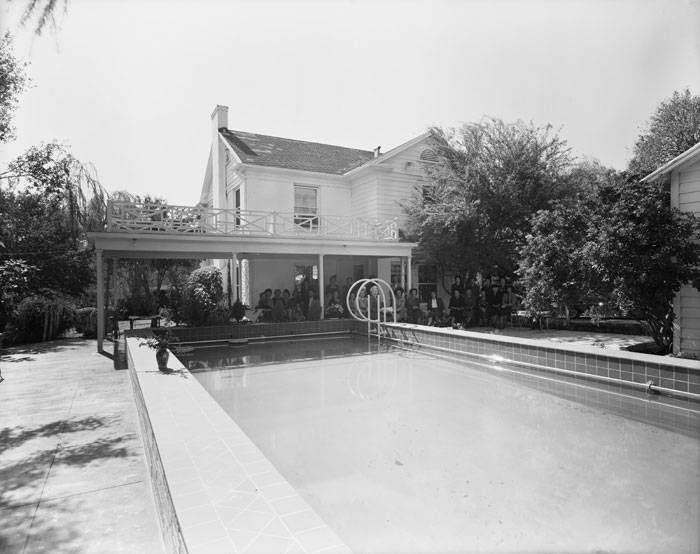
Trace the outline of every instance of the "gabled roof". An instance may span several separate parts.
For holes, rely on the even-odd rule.
[[[341,175],[374,159],[374,152],[370,151],[271,136],[220,128],[219,132],[221,136],[233,150],[243,163],[262,166],[300,170]]]
[[[374,165],[380,164],[421,142],[426,140],[431,136],[429,132],[426,132],[408,141],[377,157],[369,160],[364,164],[355,168],[348,173],[357,173],[363,168]]]
[[[694,161],[696,157],[700,156],[700,142],[699,142],[673,159],[657,169],[642,179],[642,182],[653,181],[665,175],[683,164]]]

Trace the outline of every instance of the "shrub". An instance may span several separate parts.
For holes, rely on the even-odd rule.
[[[95,338],[97,335],[97,310],[93,307],[87,307],[76,310],[75,326],[75,330],[80,333],[81,333],[84,338]]]
[[[74,326],[76,318],[75,308],[69,302],[59,297],[52,297],[35,295],[24,299],[18,304],[12,315],[12,319],[8,329],[9,340],[16,344],[53,340],[57,338],[64,332]]]
[[[204,325],[217,322],[223,317],[218,307],[223,298],[222,274],[219,268],[212,266],[196,269],[188,279],[184,287],[181,310],[182,319],[189,325]]]

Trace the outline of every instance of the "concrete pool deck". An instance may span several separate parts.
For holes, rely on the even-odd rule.
[[[48,552],[55,553],[81,553],[110,552],[157,553],[164,552],[157,520],[127,371],[114,370],[112,360],[96,353],[94,340],[67,339],[6,349],[0,353],[0,366],[4,380],[0,385],[0,549],[3,554]]]
[[[0,546],[0,552],[163,552],[162,544],[135,414],[133,396],[126,371],[115,371],[111,360],[95,353],[95,340],[72,339],[0,350],[0,364],[5,380],[0,386]],[[611,348],[626,341],[637,342],[639,337],[626,335],[596,334],[582,332],[510,328],[497,334],[591,346],[598,341]],[[208,551],[216,545],[201,543],[199,550]],[[191,518],[185,518],[186,524],[199,525]],[[219,541],[218,545],[225,548],[229,541]],[[490,329],[473,329],[488,334]],[[336,551],[347,551],[341,544]]]

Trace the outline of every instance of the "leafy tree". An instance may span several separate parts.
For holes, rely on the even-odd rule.
[[[555,304],[568,318],[572,311],[600,300],[601,296],[596,291],[595,272],[590,271],[586,262],[585,253],[589,230],[591,205],[582,198],[568,203],[558,203],[549,210],[541,210],[532,217],[532,231],[527,235],[525,244],[520,250],[519,267],[517,271],[520,278],[519,283],[524,289],[523,305],[532,312],[549,311]]]
[[[20,95],[27,85],[27,79],[25,71],[25,65],[18,61],[13,55],[11,34],[7,33],[0,40],[0,144],[5,143],[14,138],[14,128],[12,124],[12,120]]]
[[[590,233],[589,240],[590,257],[595,269],[601,274],[604,290],[618,306],[649,325],[652,337],[664,353],[672,349],[674,312],[672,299],[684,283],[697,281],[700,277],[700,246],[691,239],[700,235],[700,220],[689,213],[683,213],[670,207],[669,194],[657,185],[632,181],[621,187],[605,187],[600,190],[600,209],[591,220],[591,231],[598,230],[596,234]]]
[[[682,213],[670,207],[668,192],[654,184],[642,183],[628,176],[619,175],[616,179],[598,186],[595,196],[568,206],[560,205],[551,210],[538,213],[533,219],[533,228],[521,253],[519,275],[526,290],[525,303],[530,309],[544,309],[556,301],[566,305],[578,301],[589,302],[605,299],[624,312],[647,323],[652,337],[663,352],[671,351],[673,335],[673,298],[685,282],[697,282],[700,278],[700,246],[691,239],[700,233],[700,220],[689,213]]]
[[[7,259],[0,258],[0,301],[0,329],[3,329],[5,325],[10,319],[14,308],[32,289],[32,282],[37,268],[27,263],[23,260]]]
[[[640,134],[635,144],[632,158],[629,164],[629,171],[641,178],[647,175],[691,147],[700,142],[700,96],[691,94],[687,88],[684,92],[675,91],[670,98],[660,104],[650,119],[647,130]]]
[[[548,206],[551,201],[565,198],[570,195],[564,174],[571,164],[569,149],[564,141],[549,126],[539,127],[521,122],[510,124],[497,119],[490,119],[483,122],[464,125],[461,129],[444,130],[437,128],[431,129],[433,147],[438,161],[425,163],[427,185],[405,207],[409,217],[412,235],[419,240],[421,251],[444,269],[463,273],[481,271],[497,266],[502,272],[514,272],[518,251],[530,226],[529,220],[533,213]]]
[[[31,306],[62,306],[72,298],[80,297],[94,280],[93,256],[87,244],[85,232],[101,225],[104,217],[104,193],[90,170],[72,156],[67,148],[55,143],[32,148],[8,165],[8,169],[0,175],[0,219],[4,222],[0,229],[0,261],[4,289],[7,281],[9,293],[3,290],[0,326],[19,315],[14,311],[22,297],[31,295],[47,299],[48,304],[37,299]],[[66,310],[51,307],[52,313],[66,315]],[[53,322],[50,327],[54,329],[62,328],[61,322]]]

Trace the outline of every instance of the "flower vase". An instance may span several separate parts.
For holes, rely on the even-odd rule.
[[[169,357],[169,351],[165,348],[159,348],[156,352],[156,358],[159,370],[167,370],[168,368],[167,364]]]

